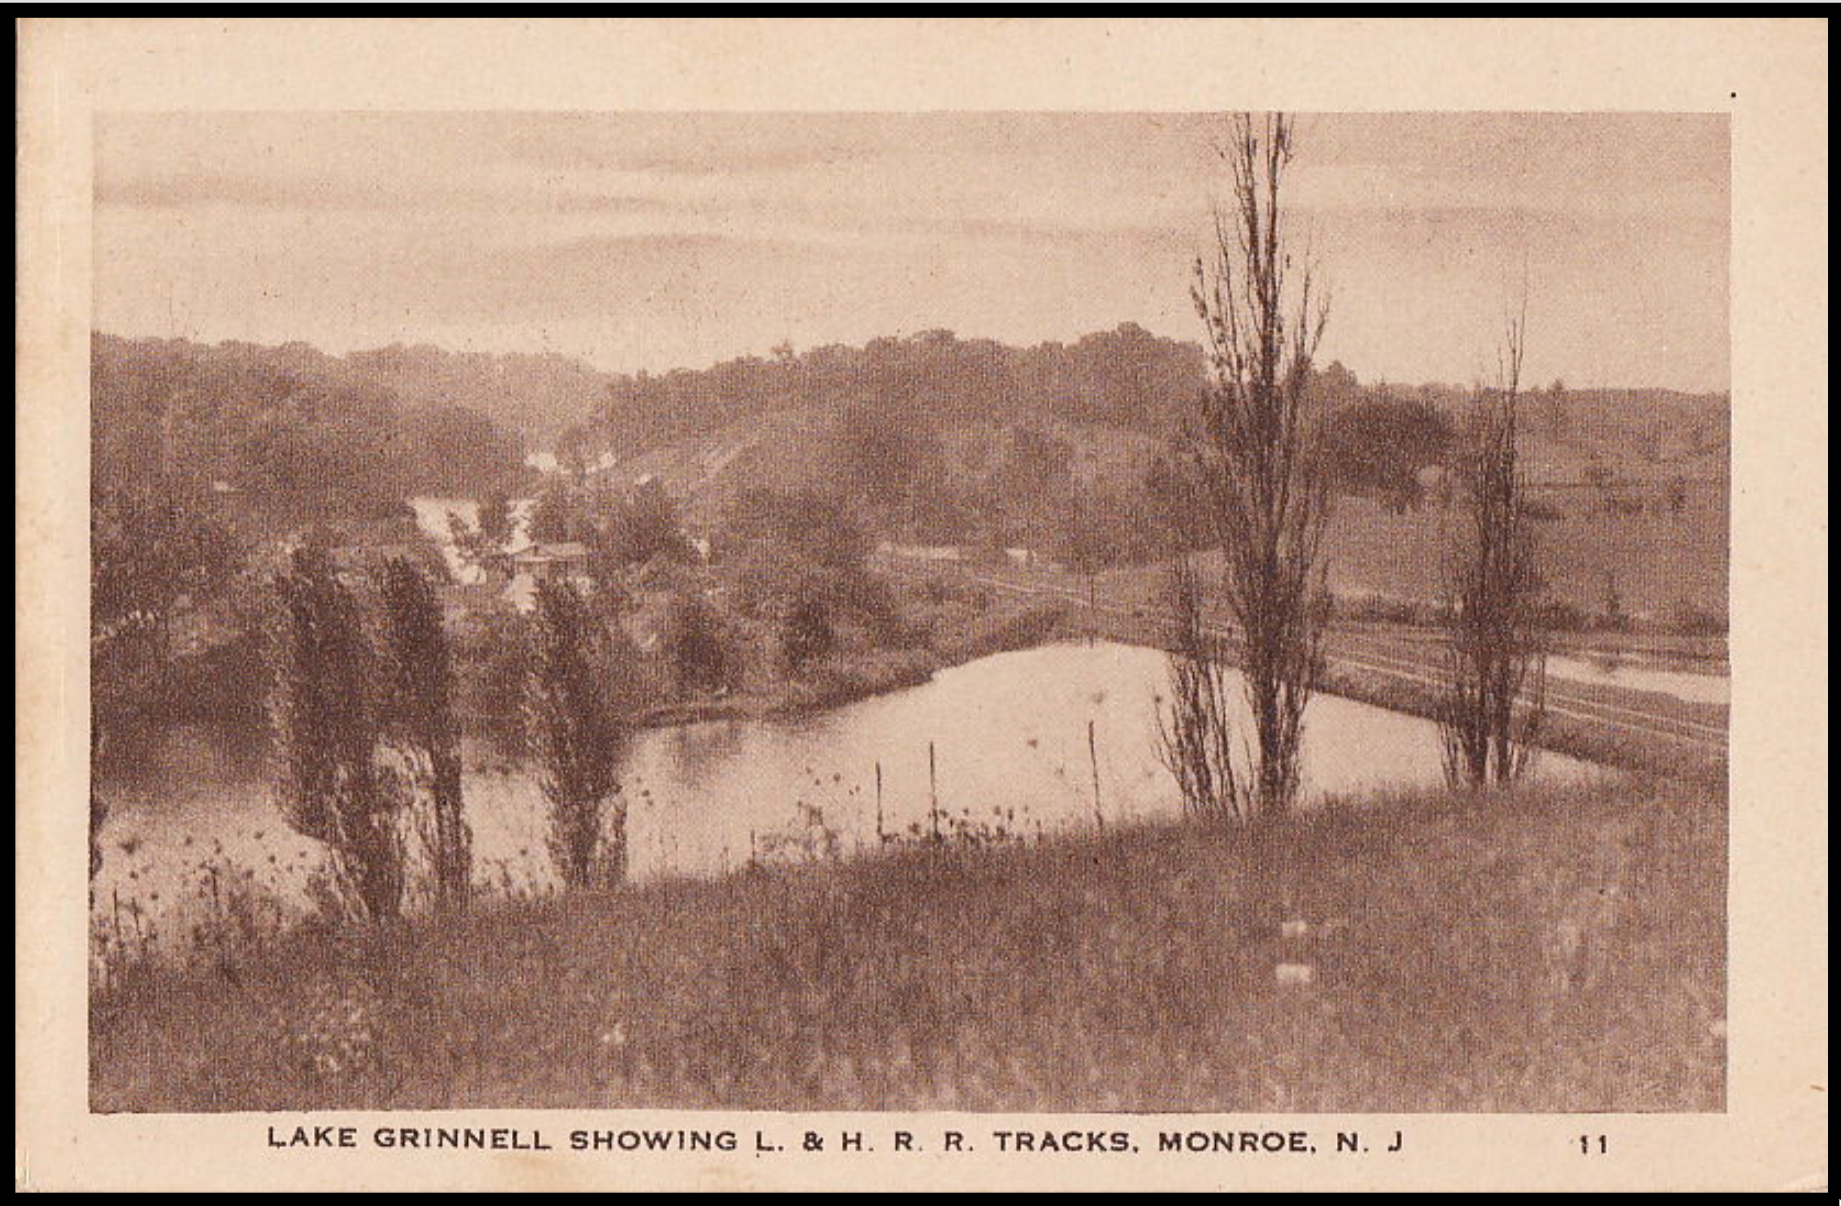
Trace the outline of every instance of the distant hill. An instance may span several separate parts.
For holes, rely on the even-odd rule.
[[[997,419],[948,417],[887,459],[917,458],[925,462],[925,472],[908,474],[914,491],[937,497],[956,496],[975,509],[997,509],[978,495],[981,490],[1015,504],[1031,494],[1052,496],[1027,500],[1033,505],[1054,505],[1053,495],[1071,490],[1129,493],[1139,490],[1163,443],[1149,435],[1108,425],[1039,417],[1007,422]],[[600,482],[622,489],[656,480],[698,524],[714,524],[726,508],[748,490],[856,489],[893,466],[870,464],[851,474],[840,470],[850,459],[852,410],[816,405],[738,420],[704,436],[687,436],[627,458],[608,458],[591,474]],[[962,532],[934,532],[940,539],[958,538]],[[1033,457],[1035,466],[1018,468]]]
[[[341,359],[356,372],[394,392],[405,406],[456,405],[479,412],[508,430],[518,433],[532,449],[548,448],[564,429],[579,424],[605,402],[614,378],[576,359],[554,354],[450,352],[425,344],[394,346],[350,353]]]
[[[703,369],[615,376],[588,424],[565,435],[581,454],[625,459],[686,441],[707,441],[750,420],[856,406],[911,429],[951,432],[977,421],[1011,427],[1058,423],[1097,426],[1162,441],[1204,383],[1205,360],[1198,344],[1157,337],[1132,323],[1072,341],[1017,347],[935,331],[871,341],[862,347],[826,346],[800,352],[783,345],[769,358],[741,357]],[[1654,389],[1572,389],[1557,382],[1524,389],[1523,428],[1529,459],[1553,475],[1576,478],[1593,461],[1637,477],[1689,467],[1697,477],[1723,473],[1729,435],[1729,396]],[[1475,403],[1473,387],[1441,384],[1375,386],[1332,362],[1319,374],[1320,389],[1333,405],[1359,400],[1381,389],[1397,398],[1421,400],[1458,419]]]
[[[300,342],[274,347],[235,342],[205,345],[182,340],[130,340],[99,334],[91,340],[90,379],[92,482],[96,489],[177,488],[234,500],[237,509],[307,520],[394,514],[410,494],[473,494],[522,477],[524,444],[516,433],[456,399],[479,396],[460,391],[402,392],[403,373],[387,378],[368,363],[328,355]]]
[[[425,344],[398,344],[335,356],[301,342],[270,346],[235,341],[207,344],[178,339],[130,339],[98,333],[95,340],[100,348],[163,348],[178,357],[218,362],[241,361],[321,377],[335,377],[388,392],[402,408],[461,407],[483,415],[533,449],[548,447],[562,430],[581,423],[605,402],[613,377],[577,359],[554,354],[453,352]]]
[[[878,338],[860,347],[829,345],[798,352],[783,344],[770,358],[740,357],[703,369],[615,376],[587,428],[573,437],[624,459],[688,437],[707,438],[737,422],[781,412],[861,407],[892,422],[944,431],[977,421],[1018,424],[1056,420],[1107,426],[1160,436],[1203,381],[1204,362],[1199,345],[1158,337],[1130,322],[1110,331],[1087,334],[1072,342],[1016,347],[984,339],[962,340],[947,330],[928,331],[904,338]]]
[[[1724,393],[1695,394],[1663,389],[1573,389],[1557,382],[1523,389],[1521,409],[1522,450],[1529,473],[1537,483],[1580,484],[1600,469],[1625,480],[1643,480],[1681,475],[1702,479],[1727,477],[1730,452],[1730,396]],[[1473,392],[1456,386],[1432,385],[1402,388],[1395,392],[1428,400],[1453,415],[1460,415],[1472,404]]]
[[[105,406],[121,401],[128,421],[103,441],[130,455],[161,438],[146,412],[154,394],[232,390],[258,399],[284,396],[292,378],[334,384],[346,405],[409,414],[478,414],[504,438],[575,464],[617,462],[627,472],[684,480],[687,493],[727,493],[730,484],[756,476],[766,485],[830,476],[811,437],[854,410],[913,439],[943,441],[954,477],[977,477],[966,465],[1020,431],[1054,432],[1074,450],[1114,446],[1130,453],[1112,458],[1101,479],[1125,480],[1170,432],[1205,378],[1200,345],[1156,336],[1133,323],[1068,341],[1018,347],[938,330],[799,351],[784,345],[767,357],[742,356],[698,370],[611,375],[563,355],[453,352],[426,345],[400,345],[333,356],[301,343],[268,347],[95,337],[96,375]],[[1526,391],[1524,431],[1529,468],[1541,480],[1576,482],[1591,468],[1627,478],[1724,475],[1729,443],[1728,396],[1653,389],[1570,389],[1557,382]],[[1392,395],[1423,400],[1456,417],[1473,402],[1464,385],[1385,386]],[[1323,388],[1338,402],[1369,396],[1375,387],[1333,363],[1322,370]],[[438,458],[426,457],[414,476],[463,487],[465,472],[439,473]],[[181,381],[203,365],[217,384]]]

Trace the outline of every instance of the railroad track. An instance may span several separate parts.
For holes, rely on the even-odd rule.
[[[1667,725],[1683,736],[1726,743],[1725,726],[1691,718],[1608,702],[1573,690],[1567,682],[1549,675],[1546,687],[1549,710],[1556,710],[1555,699],[1570,707],[1588,710],[1580,717],[1612,723]],[[1427,681],[1437,682],[1436,668],[1394,652],[1364,649],[1359,657],[1383,664],[1373,668],[1385,672],[1397,672],[1403,675],[1433,674]],[[1358,635],[1357,640],[1373,641],[1378,638]],[[1355,661],[1345,653],[1344,660]]]
[[[1579,693],[1550,677],[1546,685],[1545,710],[1555,715],[1648,738],[1659,738],[1724,751],[1729,743],[1725,726],[1627,704],[1612,703]],[[1326,656],[1332,666],[1346,667],[1423,686],[1437,687],[1443,684],[1436,667],[1393,650],[1362,650],[1332,649]],[[1169,621],[1163,612],[1089,599],[1087,592],[1076,587],[1045,584],[1024,584],[984,574],[968,573],[966,579],[976,584],[1011,594],[1063,598],[1118,618]],[[1369,632],[1332,630],[1333,639],[1371,642],[1386,639]],[[1226,629],[1215,625],[1210,632],[1218,637],[1231,635]],[[897,573],[911,573],[904,566]]]

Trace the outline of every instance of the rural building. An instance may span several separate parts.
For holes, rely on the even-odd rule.
[[[579,542],[560,542],[548,544],[532,544],[508,556],[513,575],[527,575],[534,581],[565,581],[585,576],[588,551],[585,545]]]
[[[957,545],[936,546],[905,544],[881,541],[875,550],[880,554],[893,557],[934,562],[963,562],[967,559],[963,550]]]

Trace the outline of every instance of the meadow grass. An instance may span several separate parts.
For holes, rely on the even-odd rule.
[[[480,1107],[1236,1111],[1720,1110],[1724,1104],[1724,796],[1667,782],[1623,778],[1479,796],[1430,791],[1338,802],[1324,812],[1252,829],[1224,830],[1174,822],[1022,842],[903,847],[840,862],[476,907],[467,917],[360,934],[295,933],[234,968],[146,968],[91,999],[92,1105],[101,1112]],[[1310,967],[1310,983],[1280,983],[1280,964]]]
[[[1702,501],[1685,514],[1613,514],[1596,510],[1577,499],[1567,501],[1556,518],[1533,525],[1548,601],[1592,622],[1603,621],[1612,587],[1623,610],[1646,637],[1665,636],[1690,619],[1697,646],[1724,635],[1729,575],[1728,518],[1723,495]],[[1322,560],[1331,592],[1344,601],[1345,618],[1391,620],[1423,625],[1435,619],[1438,601],[1446,594],[1443,571],[1449,549],[1449,525],[1458,522],[1459,512],[1430,506],[1394,515],[1369,498],[1338,498],[1325,533]],[[1101,595],[1132,605],[1159,607],[1167,596],[1167,571],[1161,563],[1121,566],[1101,574]],[[1220,572],[1218,551],[1197,557],[1205,576]],[[1606,630],[1593,635],[1622,644],[1631,637]]]

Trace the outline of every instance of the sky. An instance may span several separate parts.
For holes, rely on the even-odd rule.
[[[612,372],[702,366],[790,341],[797,349],[935,329],[1029,345],[1134,322],[1164,336],[1200,338],[1188,286],[1225,188],[1221,116],[1198,114],[638,114],[373,113],[117,114],[96,119],[94,327],[114,334],[311,343],[334,353],[401,342],[468,350],[565,353]],[[1365,380],[1471,382],[1493,375],[1502,328],[1527,284],[1527,379],[1586,387],[1728,388],[1729,155],[1727,118],[1703,114],[1302,114],[1289,194],[1294,236],[1333,293],[1321,357],[1340,360]]]

